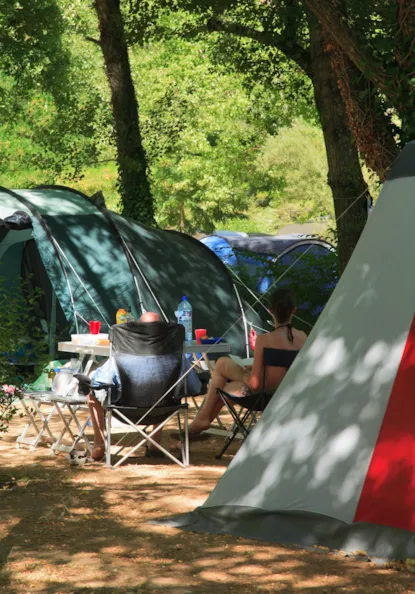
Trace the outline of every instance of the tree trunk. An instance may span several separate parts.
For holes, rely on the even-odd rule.
[[[331,54],[331,64],[336,74],[338,86],[346,107],[349,125],[360,154],[364,159],[367,166],[376,173],[380,181],[383,182],[392,163],[399,154],[399,148],[396,141],[391,117],[385,113],[385,108],[379,101],[376,90],[365,78],[334,43],[329,42],[329,46],[334,48]]]
[[[332,68],[330,54],[324,50],[324,42],[321,27],[315,18],[309,17],[313,78],[315,99],[323,130],[328,162],[328,182],[332,191],[334,202],[335,215],[337,222],[337,231],[340,274],[345,269],[367,220],[367,200],[369,196],[367,185],[363,177],[357,149],[349,127],[345,105],[340,94],[335,73]]]
[[[179,207],[180,215],[180,230],[183,234],[185,231],[185,214],[184,205],[182,202]]]
[[[110,87],[118,157],[119,183],[123,215],[149,225],[155,225],[154,208],[148,177],[148,169],[146,156],[142,142],[139,125],[138,108],[131,73],[122,17],[120,9],[120,0],[95,0],[95,9],[99,19],[100,44],[103,54],[107,76]]]

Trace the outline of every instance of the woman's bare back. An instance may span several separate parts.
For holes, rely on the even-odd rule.
[[[292,328],[293,343],[289,340],[289,328],[285,326],[286,327],[280,327],[269,333],[261,336],[261,346],[265,348],[284,349],[282,350],[296,351],[300,350],[306,340],[307,336],[305,333],[294,328]],[[271,392],[276,390],[287,372],[286,367],[273,367],[271,366],[266,369],[264,390]]]

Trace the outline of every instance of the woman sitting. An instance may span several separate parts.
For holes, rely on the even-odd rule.
[[[300,350],[307,337],[305,333],[296,329],[292,325],[292,319],[296,310],[295,299],[292,293],[286,289],[278,289],[270,296],[269,311],[274,318],[275,328],[272,332],[258,336],[256,342],[252,369],[242,367],[228,357],[222,357],[216,363],[205,401],[198,414],[189,428],[190,439],[197,440],[201,432],[209,428],[224,404],[216,390],[226,388],[226,392],[235,396],[243,397],[262,390],[271,394],[275,392],[288,370],[287,366],[282,367],[270,366],[264,375],[263,356],[263,348],[269,348],[296,351]],[[262,384],[265,376],[265,385]]]

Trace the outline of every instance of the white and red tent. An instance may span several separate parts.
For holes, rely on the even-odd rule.
[[[396,557],[415,556],[415,194],[415,141],[407,145],[393,165],[371,216],[343,276],[298,357],[258,423],[203,506],[175,523],[196,531],[226,532],[253,538],[306,545],[318,544],[349,550],[362,549],[373,555]]]

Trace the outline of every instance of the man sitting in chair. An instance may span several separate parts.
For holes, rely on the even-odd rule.
[[[112,365],[112,378],[107,377],[110,370],[110,365],[109,360],[95,371],[92,377],[91,386],[95,390],[87,395],[88,402],[88,406],[91,417],[94,435],[94,448],[91,454],[91,458],[96,461],[100,460],[104,457],[105,453],[104,416],[103,403],[107,395],[106,390],[100,390],[100,386],[111,382],[116,390],[120,384],[118,373],[114,365]],[[187,375],[187,386],[189,395],[196,395],[200,394],[201,388],[201,383],[195,371],[191,370]],[[158,313],[152,312],[146,312],[137,321],[149,323],[162,321]],[[146,449],[146,457],[160,457],[165,455],[151,444]],[[154,442],[160,443],[161,439],[162,429],[153,435]],[[181,376],[188,369],[187,364],[187,359],[184,359],[181,371]],[[158,426],[153,426],[154,431]]]

